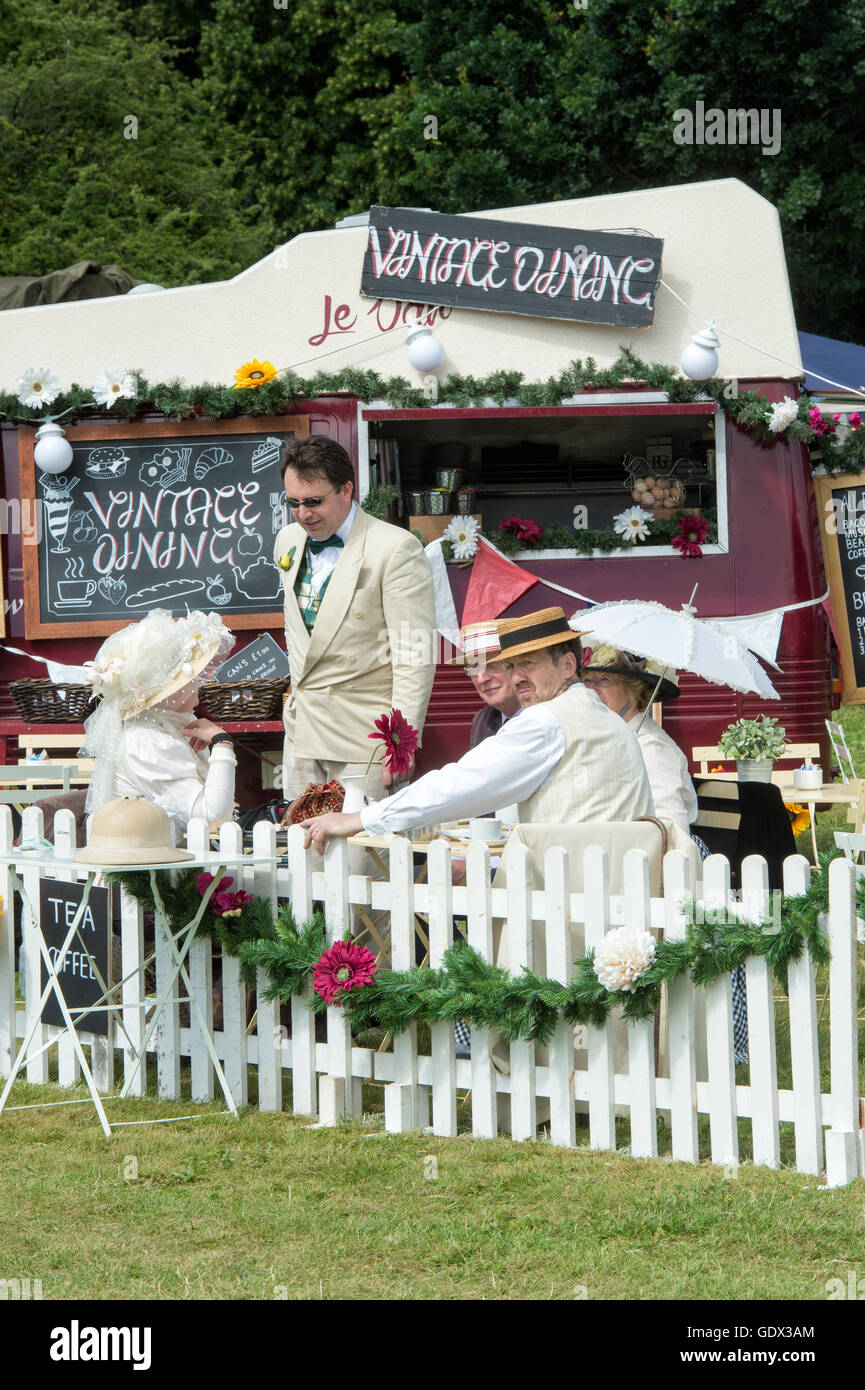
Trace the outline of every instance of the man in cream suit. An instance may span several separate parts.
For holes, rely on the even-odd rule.
[[[285,708],[284,795],[293,799],[309,785],[364,772],[375,745],[368,739],[377,718],[396,707],[419,732],[423,729],[435,668],[435,620],[432,573],[421,545],[413,535],[364,513],[353,500],[354,470],[346,450],[327,436],[289,439],[281,455],[282,479],[294,521],[276,536],[274,558],[283,573],[287,645],[293,691]],[[375,798],[393,779],[377,759],[371,770],[367,790]]]

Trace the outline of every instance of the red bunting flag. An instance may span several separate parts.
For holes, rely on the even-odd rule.
[[[496,618],[534,585],[539,582],[538,577],[528,572],[501,554],[480,536],[479,546],[473,565],[461,621],[462,625]]]

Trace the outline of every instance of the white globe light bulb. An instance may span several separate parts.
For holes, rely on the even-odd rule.
[[[37,430],[34,452],[34,464],[43,472],[56,475],[64,472],[72,461],[73,450],[61,427],[48,421]]]
[[[445,358],[445,349],[426,327],[415,327],[409,331],[406,338],[409,362],[418,372],[437,372],[443,363]]]
[[[681,369],[685,375],[696,380],[704,380],[714,375],[718,366],[718,350],[720,343],[714,328],[714,322],[710,322],[706,328],[695,334],[691,342],[685,349],[681,358]]]

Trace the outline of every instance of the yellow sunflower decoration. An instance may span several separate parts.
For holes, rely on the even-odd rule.
[[[274,365],[269,361],[261,361],[255,359],[244,364],[235,373],[235,389],[255,388],[273,379],[278,373]]]
[[[796,803],[785,803],[785,807],[790,815],[791,822],[791,826],[794,836],[797,837],[809,829],[811,822],[811,816],[807,807]]]

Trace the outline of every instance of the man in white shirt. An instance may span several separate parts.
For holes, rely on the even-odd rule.
[[[523,711],[508,721],[494,737],[485,739],[456,762],[429,773],[387,800],[374,803],[357,813],[324,815],[302,822],[307,832],[305,843],[321,851],[331,837],[346,837],[362,832],[382,833],[485,814],[490,807],[518,801],[520,821],[555,823],[628,820],[654,813],[646,770],[637,740],[621,719],[579,682],[580,655],[579,636],[570,629],[561,608],[551,608],[497,623],[503,659]]]

